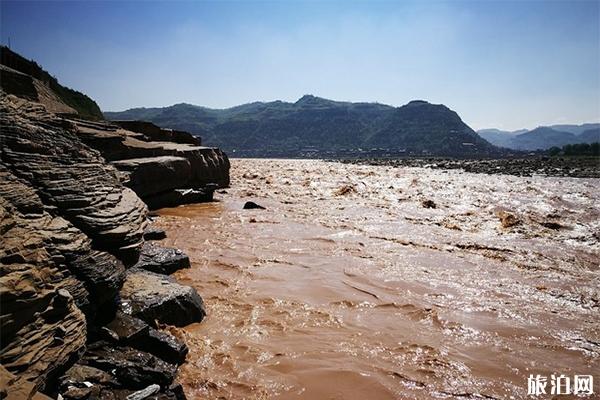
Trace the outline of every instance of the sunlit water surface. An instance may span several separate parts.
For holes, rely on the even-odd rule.
[[[528,374],[595,374],[600,381],[600,198],[600,180],[471,174],[454,171],[348,165],[306,160],[233,160],[231,189],[216,195],[218,202],[161,210],[157,225],[166,229],[169,237],[162,243],[183,249],[191,258],[193,268],[176,273],[177,280],[195,287],[204,298],[208,316],[203,322],[177,331],[191,349],[187,361],[178,374],[189,398],[226,399],[351,399],[526,398]],[[512,212],[521,222],[510,228],[502,228],[498,215],[501,210]],[[265,206],[267,210],[241,210],[248,199]],[[436,208],[423,207],[424,200],[434,201]]]

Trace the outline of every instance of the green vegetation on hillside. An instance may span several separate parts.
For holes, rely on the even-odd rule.
[[[8,67],[37,79],[45,84],[66,104],[76,110],[81,118],[99,120],[104,118],[99,106],[90,98],[82,93],[59,84],[57,79],[52,76],[34,61],[29,60],[14,52],[5,46],[0,46],[0,63]],[[0,83],[5,91],[19,96],[31,94],[20,92],[20,90],[29,89],[29,85],[17,84],[9,80],[3,79]]]
[[[119,112],[105,112],[106,118],[115,120],[137,119],[150,121],[160,126],[188,131],[201,136],[207,145],[218,146],[226,151],[238,155],[263,155],[296,156],[317,153],[368,152],[389,151],[408,155],[485,156],[497,154],[499,150],[480,137],[460,119],[458,115],[443,105],[436,105],[423,101],[414,101],[404,106],[396,108],[376,103],[355,103],[334,101],[307,95],[292,103],[277,101],[265,103],[257,102],[226,109],[218,110],[186,104],[179,104],[163,108],[140,108]]]

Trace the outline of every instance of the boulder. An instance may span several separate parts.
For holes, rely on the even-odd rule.
[[[179,341],[172,335],[166,332],[150,328],[148,334],[142,337],[135,343],[135,347],[141,350],[146,351],[167,362],[180,365],[185,362],[188,352],[188,348],[186,344]]]
[[[184,326],[196,322],[200,322],[205,316],[203,301],[194,288],[177,284],[173,278],[139,269],[133,269],[128,271],[126,279],[120,293],[121,299],[121,307],[124,312],[139,318],[143,320],[152,326],[156,326],[156,321],[175,326]]]
[[[180,269],[189,268],[190,264],[189,257],[179,249],[163,247],[152,243],[146,242],[143,246],[138,262],[135,266],[136,268],[143,269],[153,272],[168,275]]]
[[[430,208],[433,209],[437,208],[437,205],[433,200],[427,199],[421,202],[422,207],[426,208]]]
[[[118,387],[118,382],[111,374],[100,369],[87,365],[75,364],[59,379],[60,383],[60,389],[65,392],[71,386],[90,386],[88,385],[84,385],[84,382],[101,385],[105,387]]]
[[[120,344],[126,344],[133,345],[143,337],[148,336],[150,327],[143,321],[120,311],[116,313],[116,314],[114,319],[102,328],[108,332],[108,336]]]
[[[214,189],[210,184],[206,187],[198,190],[194,189],[176,189],[143,198],[150,210],[153,210],[166,207],[172,207],[184,204],[189,204],[203,202],[209,202],[213,200]]]
[[[167,237],[166,233],[163,229],[148,227],[144,232],[143,236],[146,241],[156,241],[164,239]]]
[[[126,400],[143,400],[151,396],[156,394],[160,391],[161,387],[157,384],[153,384],[143,389],[135,392],[131,394],[126,397]]]
[[[497,214],[498,218],[500,219],[501,225],[504,228],[510,228],[517,225],[521,223],[520,219],[514,214],[513,213],[502,210],[500,210]]]
[[[257,203],[250,201],[249,201],[244,204],[243,209],[259,209],[263,210],[266,208],[262,206],[257,204]]]
[[[116,345],[123,346],[129,346],[149,353],[169,363],[178,365],[184,363],[188,350],[186,344],[179,341],[172,335],[166,332],[160,331],[150,327],[143,321],[137,318],[119,311],[112,321],[102,328],[104,335],[103,339]]]
[[[137,158],[115,161],[111,164],[128,174],[128,178],[125,184],[136,192],[141,197],[145,197],[151,195],[168,191],[177,188],[185,187],[191,179],[192,173],[190,164],[188,160],[182,157],[172,156],[160,156],[156,157]]]
[[[134,349],[130,347],[113,347],[104,343],[97,343],[90,346],[88,350],[81,359],[80,363],[103,371],[109,374],[116,379],[120,387],[127,389],[139,390],[153,384],[158,384],[162,388],[167,388],[173,383],[177,368],[175,365],[165,362],[148,353]]]

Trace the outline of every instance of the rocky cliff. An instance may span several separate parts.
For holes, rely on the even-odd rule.
[[[118,124],[103,122],[94,122],[71,119],[82,142],[100,151],[104,158],[120,171],[121,181],[136,192],[151,208],[156,208],[212,199],[212,191],[219,187],[227,187],[229,183],[229,159],[220,149],[199,146],[199,140],[187,132],[169,130],[160,128],[153,124],[136,121],[122,121]],[[126,127],[132,130],[124,129],[120,126]]]
[[[21,98],[0,90],[0,297],[0,398],[46,398],[43,394],[68,399],[101,398],[113,399],[140,398],[180,399],[186,397],[174,380],[178,365],[185,361],[187,346],[168,333],[158,330],[158,323],[180,326],[202,320],[204,316],[203,300],[193,288],[180,285],[166,274],[191,266],[185,253],[148,242],[162,235],[149,229],[148,208],[211,199],[213,189],[229,185],[229,161],[219,149],[202,147],[197,139],[187,133],[159,128],[151,124],[124,122],[120,125],[99,121],[82,120],[75,114],[56,112],[68,106],[46,85],[57,104],[49,104],[21,90]],[[3,68],[2,88],[37,82],[20,72]]]

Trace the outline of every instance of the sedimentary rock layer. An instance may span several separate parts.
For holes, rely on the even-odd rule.
[[[0,106],[0,118],[2,146],[1,162],[16,176],[21,178],[34,188],[46,207],[52,208],[93,240],[96,248],[109,251],[122,258],[135,258],[143,241],[143,230],[146,224],[146,206],[133,191],[121,185],[116,169],[106,164],[99,153],[82,143],[76,134],[73,125],[46,112],[42,106],[10,96],[3,96]]]
[[[72,120],[76,128],[76,132],[83,142],[101,152],[102,156],[121,172],[120,176],[123,183],[132,189],[153,208],[176,205],[188,202],[211,200],[212,196],[182,196],[177,190],[185,189],[199,190],[206,194],[211,194],[214,188],[229,186],[229,161],[226,155],[216,148],[198,146],[200,140],[185,132],[162,129],[152,124],[139,121],[119,121],[125,129],[109,123]]]

